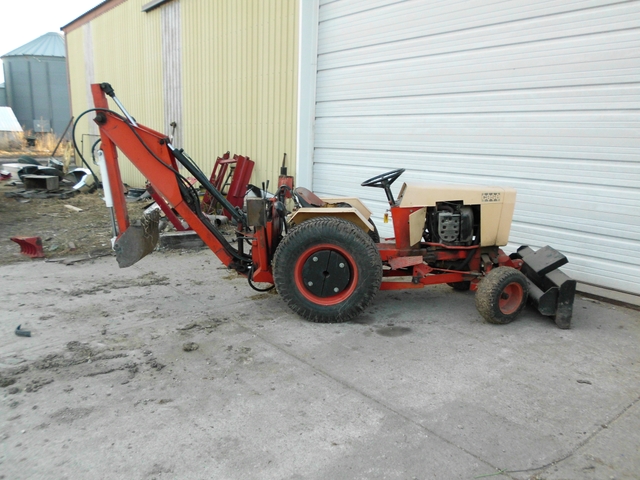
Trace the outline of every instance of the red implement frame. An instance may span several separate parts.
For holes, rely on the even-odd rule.
[[[225,187],[229,185],[229,189],[226,195],[229,202],[235,207],[242,207],[247,188],[255,163],[248,157],[237,155],[230,159],[230,152],[226,152],[222,157],[218,157],[214,166],[210,179],[211,184],[221,193],[225,194]],[[211,194],[207,192],[203,198],[201,206],[202,210],[208,213],[213,213],[216,201]],[[229,219],[232,215],[227,211],[223,212]],[[229,178],[231,178],[231,182],[229,183]]]
[[[233,159],[236,163],[233,173],[232,179],[227,196],[227,200],[236,207],[242,208],[248,185],[255,163],[250,158],[238,155],[234,155]],[[230,218],[230,212],[225,212],[226,215]]]
[[[225,182],[225,178],[227,178],[227,171],[230,164],[236,164],[236,158],[230,159],[230,152],[226,152],[222,157],[218,157],[209,180],[214,187],[219,191],[224,194],[223,188]],[[208,213],[212,213],[216,203],[216,200],[208,191],[204,196],[201,206],[202,210]]]

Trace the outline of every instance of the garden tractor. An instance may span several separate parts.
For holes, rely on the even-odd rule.
[[[303,318],[316,322],[342,322],[352,319],[365,310],[379,290],[415,289],[436,284],[449,284],[454,290],[475,291],[476,308],[487,322],[506,325],[518,316],[528,300],[541,314],[552,317],[560,328],[570,328],[576,283],[559,269],[568,259],[548,245],[536,251],[524,245],[509,256],[499,247],[507,245],[517,193],[513,188],[452,185],[429,185],[406,182],[395,199],[390,187],[406,170],[396,169],[363,181],[362,186],[383,189],[387,199],[394,232],[394,238],[381,240],[368,208],[357,198],[321,198],[305,188],[291,188],[290,182],[283,182],[272,196],[262,190],[242,208],[231,205],[184,151],[173,146],[169,137],[137,123],[120,102],[109,83],[91,85],[95,107],[82,114],[93,112],[102,137],[98,156],[106,202],[111,209],[114,232],[113,246],[120,267],[129,266],[153,251],[158,240],[158,211],[133,223],[129,221],[117,157],[117,148],[132,162],[171,210],[181,217],[227,267],[246,277],[253,288],[262,291],[275,287],[284,301]],[[234,226],[233,238],[229,239],[201,210],[199,193],[181,172],[180,167],[188,171],[231,218]],[[107,96],[111,97],[123,114],[109,109]]]

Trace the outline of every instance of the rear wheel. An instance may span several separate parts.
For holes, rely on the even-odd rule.
[[[368,234],[374,243],[380,243],[380,236],[377,227],[371,218],[369,218],[369,222],[373,225],[373,230],[368,231]]]
[[[320,217],[305,221],[283,238],[274,255],[273,268],[275,285],[279,293],[285,301],[296,313],[309,320],[316,322],[344,322],[356,316],[366,308],[379,289],[382,278],[382,264],[376,247],[369,235],[352,223],[343,219],[328,217]]]
[[[487,322],[497,324],[507,324],[514,320],[519,314],[526,303],[528,295],[528,286],[526,278],[520,271],[510,267],[499,267],[491,270],[480,283],[475,298],[476,308]]]

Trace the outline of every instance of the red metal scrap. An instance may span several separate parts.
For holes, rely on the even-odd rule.
[[[19,244],[21,248],[21,253],[28,256],[32,258],[41,258],[45,257],[42,241],[41,237],[12,237],[9,239]]]

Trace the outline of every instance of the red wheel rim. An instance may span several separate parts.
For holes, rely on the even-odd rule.
[[[357,286],[358,278],[358,270],[355,261],[350,253],[338,246],[331,244],[320,244],[312,247],[303,252],[297,260],[294,269],[294,281],[299,292],[308,300],[318,305],[326,306],[330,306],[338,304],[344,301],[351,296]],[[314,294],[308,290],[305,284],[303,274],[303,268],[307,260],[315,253],[324,250],[332,251],[339,253],[347,262],[351,272],[351,277],[347,286],[340,293],[326,297],[321,297]]]
[[[501,293],[499,301],[499,307],[502,314],[507,315],[511,314],[517,311],[523,301],[524,291],[522,285],[516,282],[512,282],[505,287]]]

